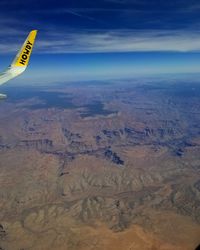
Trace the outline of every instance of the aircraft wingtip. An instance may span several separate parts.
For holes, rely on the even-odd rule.
[[[35,29],[36,30],[32,30],[31,33],[37,33],[39,31]]]

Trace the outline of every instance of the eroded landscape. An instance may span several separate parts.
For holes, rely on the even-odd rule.
[[[178,249],[193,250],[200,244],[200,86],[199,82],[167,81],[157,79],[150,81],[131,80],[110,82],[90,82],[66,84],[49,87],[22,87],[17,89],[13,86],[1,88],[9,98],[0,102],[0,250],[7,250],[77,249],[122,250]]]

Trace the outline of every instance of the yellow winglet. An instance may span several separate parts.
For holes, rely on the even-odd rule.
[[[35,40],[37,34],[37,30],[32,30],[29,34],[22,47],[15,58],[11,65],[11,66],[22,67],[26,67],[28,64],[31,54]]]

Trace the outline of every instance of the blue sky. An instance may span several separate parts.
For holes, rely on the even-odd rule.
[[[138,75],[143,75],[169,73],[200,73],[200,2],[195,0],[171,0],[167,1],[159,0],[81,0],[70,0],[66,1],[56,0],[41,1],[35,0],[0,0],[0,68],[5,68],[10,62],[29,31],[34,28],[39,30],[37,41],[28,71],[16,81],[25,83],[27,79],[37,83],[48,82],[58,82],[78,80],[134,77]]]

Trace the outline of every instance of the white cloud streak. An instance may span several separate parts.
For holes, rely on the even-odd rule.
[[[191,52],[200,51],[200,32],[195,32],[189,29],[181,30],[168,30],[164,31],[156,30],[143,30],[139,31],[135,30],[92,30],[78,31],[69,29],[60,31],[55,29],[57,27],[48,27],[48,30],[39,30],[35,51],[35,53],[55,53],[100,53],[123,52],[162,52]],[[21,45],[27,34],[27,31],[21,30],[18,24],[18,29],[14,28],[9,24],[13,22],[13,20],[4,20],[3,24],[0,19],[0,40],[2,41],[0,44],[0,54],[7,54],[15,52]]]
[[[189,52],[200,51],[200,33],[194,33],[186,31],[146,31],[140,32],[132,30],[120,30],[116,31],[87,32],[75,33],[59,33],[49,34],[49,37],[44,40],[38,40],[37,47],[37,51],[40,53],[98,53],[121,52],[150,52],[154,51],[156,52],[163,51],[168,52],[172,51],[177,52]]]

